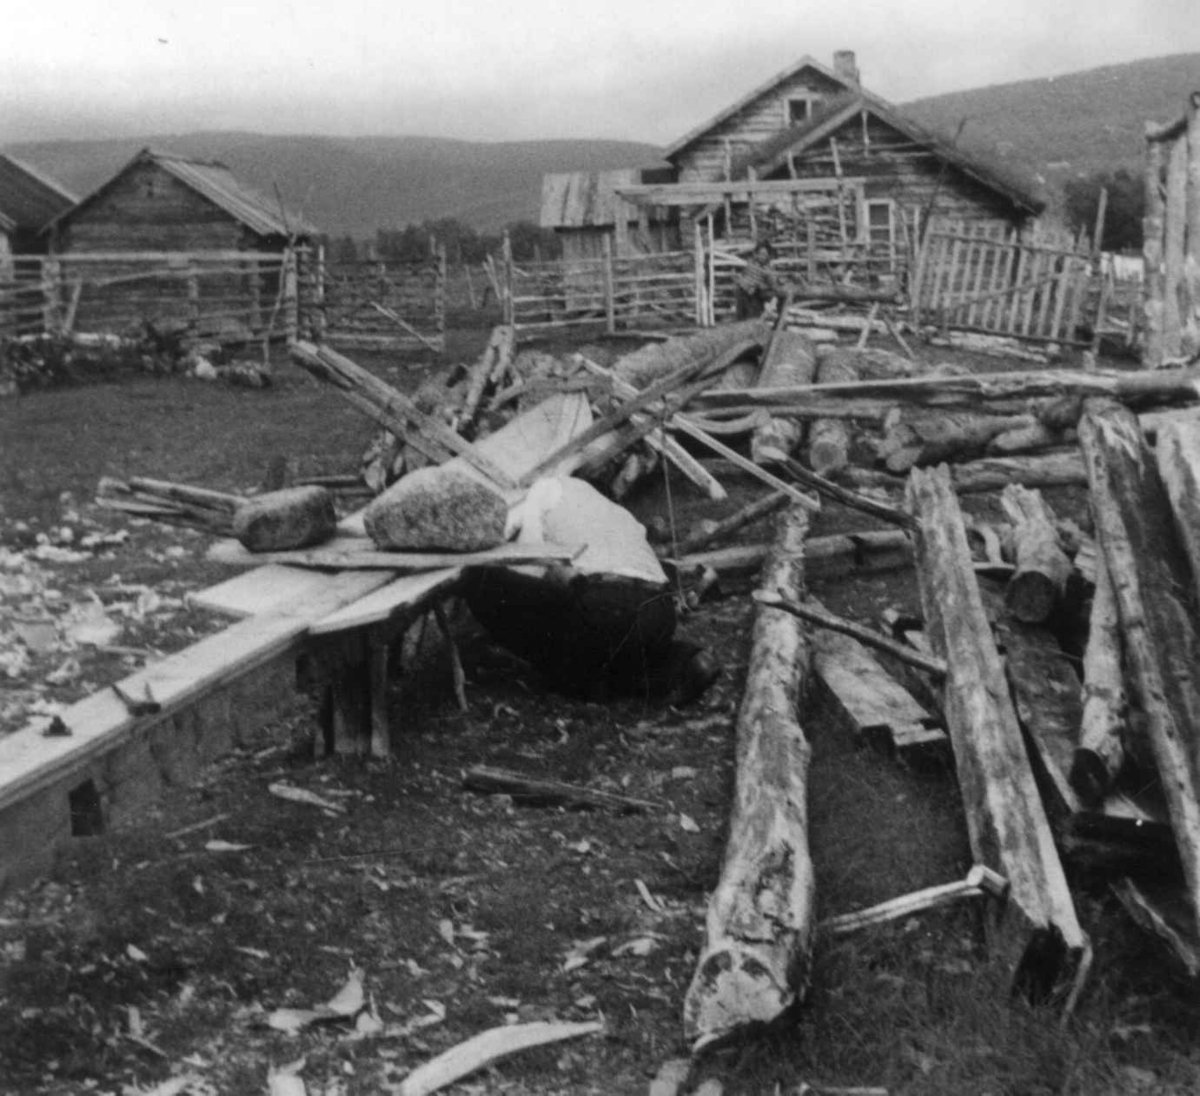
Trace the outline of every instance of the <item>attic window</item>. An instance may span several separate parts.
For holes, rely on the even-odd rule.
[[[801,97],[791,97],[787,99],[786,107],[787,111],[786,124],[790,126],[807,121],[811,118],[814,110],[815,100],[811,95]]]

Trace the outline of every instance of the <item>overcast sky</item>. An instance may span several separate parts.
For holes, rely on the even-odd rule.
[[[240,129],[280,133],[413,134],[487,140],[604,137],[667,144],[807,53],[829,65],[834,49],[854,49],[867,88],[893,102],[996,83],[1054,75],[1142,58],[1200,51],[1200,0],[613,0],[63,0],[53,3],[24,0],[7,11],[0,40],[0,142],[73,137],[167,134],[200,129]]]

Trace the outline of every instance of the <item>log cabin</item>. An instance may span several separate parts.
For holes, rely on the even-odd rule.
[[[38,254],[45,250],[45,238],[41,231],[51,220],[76,204],[77,197],[49,176],[10,154],[0,154],[0,263],[8,255]]]
[[[563,237],[565,258],[597,255],[607,234],[617,256],[661,249],[660,240],[691,247],[697,224],[708,226],[714,242],[741,251],[762,236],[792,243],[796,252],[836,251],[843,257],[870,253],[894,270],[903,265],[917,236],[931,222],[951,222],[994,237],[1021,234],[1030,228],[1045,206],[1029,184],[945,138],[921,128],[893,106],[863,88],[853,51],[837,51],[830,68],[807,55],[672,143],[664,152],[669,167],[653,172],[653,183],[646,172],[610,172],[595,176],[548,176],[544,181],[541,223]],[[562,200],[586,194],[589,200]]]
[[[304,245],[320,231],[301,216],[246,186],[222,162],[191,159],[165,151],[144,148],[102,185],[50,223],[48,230],[51,253],[158,251],[283,251],[290,241]]]

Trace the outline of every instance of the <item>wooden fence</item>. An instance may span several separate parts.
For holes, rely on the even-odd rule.
[[[702,323],[697,294],[698,280],[696,257],[685,251],[614,257],[608,245],[602,258],[519,264],[514,263],[507,248],[494,268],[497,272],[504,319],[519,330],[541,330],[584,325],[603,325],[607,331],[644,326],[690,326]]]
[[[161,332],[183,333],[188,339],[242,342],[269,337],[294,338],[301,323],[297,268],[309,257],[303,252],[266,253],[231,251],[205,252],[116,252],[14,257],[0,276],[0,334],[13,335],[91,333],[132,335],[150,324]]]
[[[315,338],[345,347],[399,350],[428,349],[440,354],[445,348],[447,269],[445,251],[440,248],[428,261],[380,261],[328,264],[321,251],[301,275],[301,304]]]
[[[1012,236],[1003,239],[964,230],[938,227],[928,230],[913,273],[910,289],[910,312],[913,323],[934,323],[941,327],[984,332],[1048,342],[1081,343],[1080,324],[1084,320],[1094,259],[1086,245],[1024,242]]]
[[[82,332],[126,336],[140,333],[147,324],[190,341],[245,342],[302,335],[347,346],[444,351],[446,261],[443,253],[428,262],[327,265],[322,250],[298,249],[277,253],[231,251],[72,253],[56,256],[17,256],[0,266],[0,335],[72,334]]]
[[[1144,321],[1143,364],[1153,369],[1176,361],[1188,361],[1200,352],[1200,92],[1192,92],[1184,116],[1165,126],[1146,124],[1143,311]]]

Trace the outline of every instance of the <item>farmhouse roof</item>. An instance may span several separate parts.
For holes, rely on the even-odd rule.
[[[621,202],[614,191],[623,186],[674,180],[674,172],[668,168],[627,168],[591,172],[551,173],[543,175],[542,194],[539,223],[542,228],[576,228],[613,225],[616,221],[616,212],[619,205],[623,208],[628,219],[633,221],[637,216],[636,207]]]
[[[665,150],[666,159],[671,159],[684,149],[760,98],[773,92],[780,84],[789,81],[806,68],[812,69],[828,79],[840,85],[849,92],[856,88],[856,82],[847,76],[821,63],[809,55],[805,55],[787,68],[777,73],[768,80],[674,142]]]
[[[51,220],[76,204],[78,197],[48,176],[24,161],[7,153],[0,153],[0,227],[7,231],[19,229],[40,230]]]
[[[733,165],[733,177],[743,176],[751,166],[762,179],[787,164],[789,156],[801,153],[824,141],[849,121],[863,113],[870,115],[906,136],[913,143],[927,147],[934,156],[1002,196],[1017,208],[1032,214],[1040,213],[1046,205],[1030,187],[1006,168],[995,164],[976,152],[968,153],[944,137],[925,129],[883,100],[861,89],[828,102],[809,119],[781,130],[756,147]]]
[[[154,164],[224,211],[251,231],[261,236],[295,236],[304,237],[319,234],[320,230],[297,213],[285,209],[279,202],[269,199],[240,181],[224,163],[214,160],[209,161],[193,159],[166,151],[144,148],[109,179],[58,220],[84,209],[110,189],[120,178],[138,164],[148,162]]]

